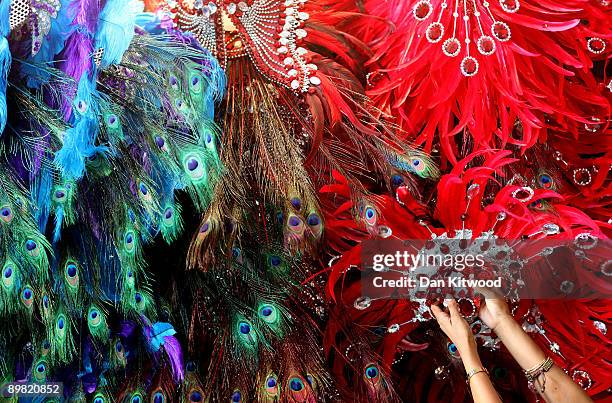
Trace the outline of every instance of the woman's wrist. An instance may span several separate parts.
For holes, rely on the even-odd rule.
[[[482,367],[482,363],[479,357],[476,347],[469,346],[465,351],[459,351],[462,362],[466,371],[467,372],[473,369]]]
[[[513,317],[510,313],[504,313],[498,317],[496,325],[491,329],[497,334],[497,335],[501,337],[500,333],[504,333],[504,330],[517,324]]]

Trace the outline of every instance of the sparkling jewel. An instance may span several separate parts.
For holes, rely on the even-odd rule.
[[[600,331],[603,335],[606,335],[607,333],[607,325],[604,323],[600,321],[595,320],[593,323],[594,327]]]
[[[530,200],[534,195],[534,190],[529,187],[522,187],[517,189],[512,192],[512,197],[522,202],[526,202]]]
[[[520,4],[518,0],[499,0],[499,3],[503,10],[508,13],[514,13],[518,11],[520,7]]]
[[[489,36],[484,35],[479,38],[477,42],[477,47],[480,53],[487,56],[492,54],[495,52],[496,48],[494,40]]]
[[[372,301],[370,297],[365,296],[361,296],[354,301],[354,307],[359,310],[364,310],[371,306]]]
[[[378,227],[378,233],[381,238],[387,238],[391,236],[392,234],[392,229],[387,226],[381,225],[379,226]]]
[[[431,3],[427,0],[421,0],[414,6],[413,11],[414,18],[420,21],[422,21],[429,17],[431,15],[433,8]]]
[[[501,21],[497,21],[492,24],[491,29],[493,36],[499,40],[499,41],[504,42],[508,41],[511,37],[511,31],[508,25],[505,23]]]
[[[480,185],[476,184],[472,184],[468,187],[467,192],[467,198],[470,199],[476,194],[477,194],[480,188]]]
[[[392,324],[392,325],[388,327],[387,332],[390,333],[395,333],[400,329],[400,325],[398,324]]]
[[[606,48],[606,43],[603,39],[595,37],[593,38],[589,38],[587,42],[587,49],[591,52],[595,54],[600,54],[604,52]]]
[[[587,168],[578,168],[573,170],[573,182],[580,186],[585,186],[589,185],[592,181],[592,177],[591,174]]]
[[[470,56],[465,56],[467,57],[464,57],[461,63],[460,68],[463,75],[467,77],[471,77],[477,74],[479,66],[478,62],[475,58]]]
[[[321,84],[321,81],[319,77],[315,76],[311,76],[309,79],[310,83],[317,86]]]
[[[602,126],[601,121],[600,119],[596,117],[592,117],[591,119],[592,123],[585,123],[585,130],[589,132],[594,133],[598,131]]]
[[[598,242],[598,238],[590,233],[586,232],[578,234],[575,238],[574,245],[577,247],[584,250],[588,250],[594,248]]]
[[[441,23],[437,22],[434,22],[429,25],[426,31],[426,39],[431,43],[435,43],[439,42],[442,38],[444,33],[444,27]]]
[[[553,235],[557,234],[561,231],[560,230],[559,226],[553,223],[547,223],[542,226],[541,230],[544,234],[549,235]]]
[[[590,376],[586,371],[580,370],[574,370],[572,374],[572,379],[584,390],[585,390],[589,389],[592,385],[592,380]]]
[[[454,38],[449,38],[444,42],[442,46],[442,50],[445,55],[450,57],[454,57],[458,55],[461,49],[461,45],[458,39]]]

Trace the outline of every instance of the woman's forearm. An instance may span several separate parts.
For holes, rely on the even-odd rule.
[[[485,372],[478,372],[470,377],[468,381],[473,399],[475,403],[502,403],[487,373]],[[461,354],[462,361],[467,374],[468,374],[473,370],[479,370],[484,368],[476,351],[474,350]]]
[[[545,354],[513,318],[512,316],[508,315],[500,320],[499,324],[493,329],[508,350],[520,366],[524,369],[530,369],[535,367],[542,363],[546,358]],[[545,380],[543,392],[539,389],[543,398],[548,402],[590,402],[591,400],[585,392],[576,384],[571,379],[568,375],[557,366],[553,366],[550,370],[544,373],[540,379]]]

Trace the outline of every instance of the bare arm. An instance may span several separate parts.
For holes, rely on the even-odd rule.
[[[517,362],[524,370],[536,367],[546,359],[546,355],[526,333],[510,314],[506,302],[501,299],[486,299],[481,306],[479,316],[497,335]],[[540,385],[544,380],[544,391],[536,386],[541,396],[548,402],[574,402],[579,403],[592,401],[589,397],[565,372],[554,364],[551,369],[543,374],[538,381]]]
[[[475,403],[502,403],[492,384],[488,375],[484,370],[483,366],[477,352],[477,347],[471,330],[464,318],[460,315],[456,301],[453,299],[448,302],[449,313],[444,312],[438,306],[432,306],[431,309],[441,328],[458,349],[461,358],[465,369],[468,374],[479,371],[470,377],[469,382],[472,395]]]

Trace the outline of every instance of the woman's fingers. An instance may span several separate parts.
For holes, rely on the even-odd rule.
[[[449,299],[448,301],[447,299],[447,305],[449,309],[450,315],[451,320],[453,321],[457,320],[458,321],[462,319],[461,315],[460,315],[457,302],[453,299]]]
[[[439,307],[436,305],[431,305],[431,310],[434,316],[442,329],[442,330],[446,331],[447,326],[451,325],[450,324],[450,316]]]

